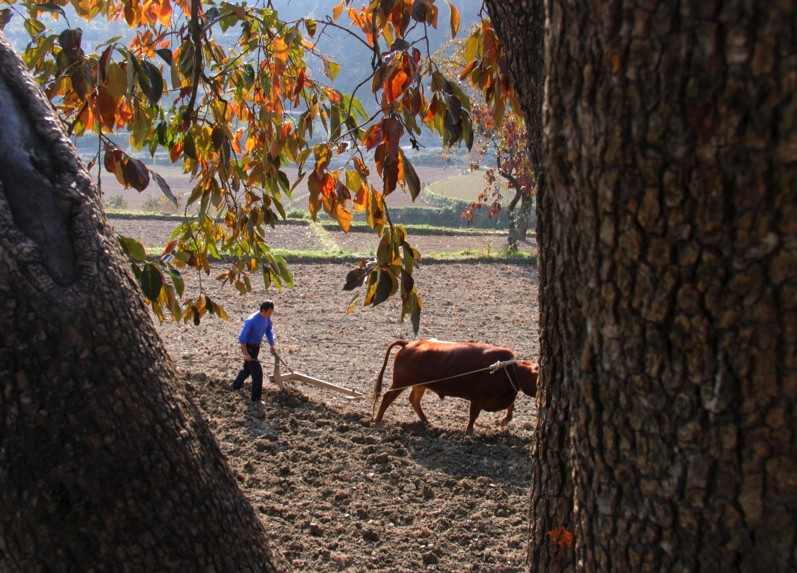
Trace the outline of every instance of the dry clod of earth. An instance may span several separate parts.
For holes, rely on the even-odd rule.
[[[480,414],[473,437],[464,435],[468,417],[468,402],[427,393],[422,404],[433,426],[427,428],[419,422],[404,393],[388,411],[381,429],[373,426],[371,400],[353,401],[331,391],[292,381],[284,392],[266,381],[262,406],[250,403],[248,381],[238,393],[226,388],[242,364],[237,338],[242,322],[266,297],[275,301],[274,326],[280,353],[294,370],[370,395],[388,344],[396,338],[414,339],[409,321],[399,322],[399,300],[346,314],[352,293],[341,291],[349,264],[292,264],[296,286],[292,289],[267,291],[260,285],[246,297],[229,288],[208,293],[228,310],[229,322],[206,317],[198,327],[166,323],[157,327],[193,399],[204,414],[240,486],[260,516],[273,542],[300,572],[415,572],[420,571],[504,573],[524,571],[527,539],[530,474],[529,454],[536,401],[522,394],[517,399],[514,419],[505,430],[497,426],[504,412]],[[537,273],[531,264],[469,263],[422,264],[415,272],[424,304],[419,338],[481,342],[511,347],[519,358],[537,360]],[[163,240],[162,234],[148,235],[146,224],[128,234],[153,247]],[[264,370],[271,372],[274,358],[263,352]],[[458,237],[446,237],[455,252]],[[364,234],[360,240],[375,243],[376,238]],[[187,275],[187,289],[195,285],[192,275]],[[210,275],[221,274],[221,264]],[[287,248],[302,249],[296,242]]]

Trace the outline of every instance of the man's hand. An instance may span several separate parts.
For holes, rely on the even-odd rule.
[[[276,346],[271,346],[270,349],[272,355],[276,357],[278,355],[277,352]]]

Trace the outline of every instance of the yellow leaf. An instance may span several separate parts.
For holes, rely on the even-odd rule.
[[[394,29],[392,23],[388,22],[382,30],[383,34],[388,46],[392,46],[395,40]]]
[[[287,62],[289,55],[289,50],[287,44],[283,38],[278,38],[273,42],[274,54],[277,58],[283,62]]]

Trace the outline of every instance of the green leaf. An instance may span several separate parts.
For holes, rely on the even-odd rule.
[[[325,74],[329,79],[334,81],[340,71],[341,68],[339,64],[325,57],[323,60]]]
[[[195,63],[194,59],[195,55],[195,51],[193,43],[187,40],[182,43],[178,60],[178,70],[185,76],[191,78],[193,74]]]
[[[40,34],[46,29],[45,25],[39,21],[28,18],[24,20],[23,26],[29,34],[31,38],[36,38]]]
[[[162,192],[172,203],[176,208],[178,205],[178,201],[176,197],[171,190],[170,187],[164,178],[154,171],[150,171],[151,174],[160,188]]]
[[[32,2],[27,2],[22,4],[31,11],[48,12],[52,12],[60,14],[62,16],[66,17],[66,14],[62,7],[56,4],[49,2],[40,4]]]
[[[414,292],[411,296],[411,321],[413,328],[413,332],[417,335],[419,329],[420,321],[420,315],[422,308],[422,300]]]
[[[146,258],[146,253],[142,244],[138,241],[132,238],[120,235],[116,236],[125,254],[130,258],[136,261],[143,262]]]
[[[163,277],[156,264],[148,263],[144,267],[139,282],[145,296],[150,300],[157,300],[160,294],[161,289],[163,286]]]
[[[198,158],[195,141],[193,136],[191,134],[187,134],[184,139],[184,146],[183,150],[185,155],[191,159],[193,159],[195,162]]]
[[[380,269],[372,304],[375,306],[389,299],[398,289],[398,282],[393,273],[384,268]]]
[[[164,82],[159,70],[155,65],[148,61],[142,61],[140,65],[138,78],[141,89],[152,105],[157,104],[163,93]]]
[[[4,30],[6,25],[11,21],[13,14],[10,9],[6,8],[0,10],[0,30]]]
[[[182,297],[185,289],[184,281],[181,274],[178,270],[170,266],[164,269],[164,270],[171,280],[178,295],[178,296]]]
[[[71,64],[79,58],[81,52],[82,36],[82,30],[78,28],[73,29],[66,29],[61,32],[58,37],[58,42],[62,47]]]
[[[419,196],[421,189],[421,185],[420,180],[414,168],[402,151],[401,153],[403,163],[404,177],[410,192],[411,197],[413,201]]]
[[[156,52],[170,67],[174,63],[173,54],[171,50],[167,48],[163,48],[161,49],[157,49]]]
[[[362,185],[362,180],[358,172],[351,170],[347,169],[345,172],[346,178],[346,187],[352,191],[356,193],[361,189]]]

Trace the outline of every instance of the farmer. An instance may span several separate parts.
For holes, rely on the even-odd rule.
[[[244,364],[230,388],[236,390],[241,388],[245,379],[251,375],[252,379],[252,401],[256,403],[261,401],[263,373],[261,363],[257,359],[264,334],[268,341],[272,355],[277,356],[275,341],[272,330],[271,316],[274,311],[274,302],[267,300],[261,304],[259,312],[253,313],[245,322],[239,337],[239,341],[244,357]]]

